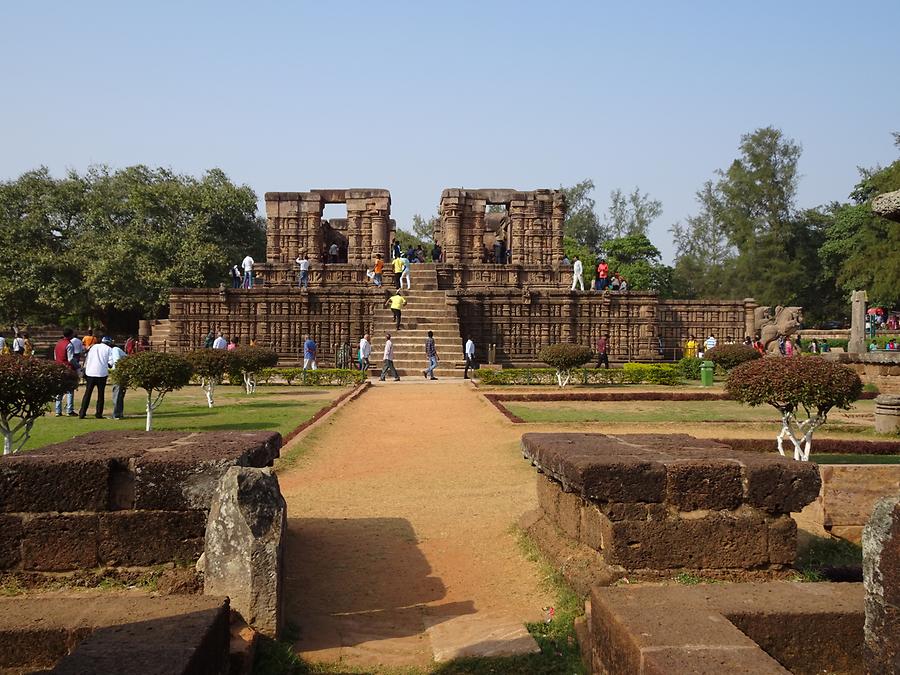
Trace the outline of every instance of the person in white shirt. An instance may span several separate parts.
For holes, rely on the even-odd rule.
[[[475,342],[469,337],[465,343],[464,352],[465,360],[464,379],[468,379],[468,372],[470,368],[474,370],[476,366],[475,361]]]
[[[359,347],[359,358],[360,370],[363,372],[367,372],[370,366],[369,359],[372,348],[369,339],[369,334],[365,334],[363,338],[360,340]]]
[[[5,349],[6,343],[6,339],[4,336],[0,335],[0,353],[1,355],[4,349]]]
[[[388,372],[393,372],[395,382],[400,380],[400,379],[393,362],[393,344],[389,333],[385,335],[386,342],[385,343],[383,357],[383,365],[380,377],[380,381],[385,381],[385,377]]]
[[[79,418],[83,419],[86,415],[94,388],[97,388],[97,399],[95,415],[98,419],[103,417],[105,389],[109,371],[110,360],[112,353],[111,345],[113,340],[105,335],[100,343],[96,344],[88,351],[85,359],[84,368],[86,387],[79,414]]]
[[[249,254],[242,260],[242,268],[244,272],[243,288],[253,288],[254,283],[253,276],[253,270],[254,260]]]
[[[581,291],[584,291],[583,274],[583,264],[579,257],[575,256],[573,267],[573,276],[571,288],[572,291],[576,290],[576,285],[579,286]]]
[[[329,262],[333,263],[337,263],[339,258],[339,248],[337,243],[332,243],[329,249]]]
[[[114,409],[112,416],[113,419],[124,419],[124,399],[126,391],[126,387],[115,382],[112,387],[112,396]],[[113,343],[109,360],[110,370],[115,370],[117,362],[126,356],[125,351]]]
[[[222,332],[218,332],[217,336],[213,343],[213,349],[227,349],[228,345],[227,340],[223,336]]]
[[[717,340],[711,333],[710,336],[704,341],[705,351],[709,351],[715,347],[717,343]]]
[[[308,288],[309,262],[306,253],[302,253],[296,258],[296,263],[299,267],[299,272],[298,287]]]
[[[409,259],[405,255],[401,259],[403,263],[402,271],[401,271],[398,289],[399,288],[402,288],[403,282],[405,278],[406,284],[406,288],[409,289],[411,288],[411,274],[410,263]]]

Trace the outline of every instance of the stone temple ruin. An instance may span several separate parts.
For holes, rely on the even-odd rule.
[[[758,305],[754,300],[668,300],[648,292],[608,293],[571,293],[571,267],[563,263],[563,226],[567,206],[561,190],[446,189],[441,196],[435,239],[443,249],[443,262],[412,265],[413,286],[404,316],[410,319],[395,347],[399,366],[417,353],[431,322],[437,330],[439,353],[461,355],[464,338],[471,336],[476,344],[476,361],[487,363],[491,353],[497,363],[507,366],[535,365],[540,347],[551,342],[572,341],[592,346],[604,332],[611,335],[612,361],[675,359],[689,335],[741,339],[759,329]],[[329,189],[304,192],[266,192],[267,230],[267,261],[254,266],[258,285],[252,289],[173,289],[168,320],[154,322],[151,341],[161,349],[186,350],[197,347],[210,329],[276,349],[283,365],[297,362],[304,334],[309,333],[318,344],[320,366],[335,366],[341,345],[354,344],[366,331],[377,337],[391,327],[389,311],[382,307],[386,289],[394,285],[393,273],[385,266],[385,288],[375,288],[365,275],[378,253],[390,261],[389,248],[396,226],[391,217],[391,196],[387,189]],[[296,256],[304,252],[310,260],[309,290],[298,289]],[[346,204],[347,219],[322,219],[326,204]],[[499,238],[507,261],[485,262]],[[331,244],[338,245],[338,262],[329,261]],[[416,348],[408,353],[407,342]]]

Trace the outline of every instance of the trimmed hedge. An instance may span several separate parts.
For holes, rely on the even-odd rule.
[[[713,362],[716,366],[728,371],[745,362],[761,358],[763,356],[752,347],[742,344],[722,344],[710,349],[705,353],[704,358]]]
[[[572,384],[657,384],[669,386],[679,384],[681,379],[681,371],[674,364],[651,364],[625,363],[622,369],[611,369],[579,368],[572,371]],[[555,368],[513,368],[511,369],[495,370],[481,369],[475,371],[476,376],[481,383],[487,385],[546,385],[557,384]]]
[[[366,381],[369,373],[354,369],[330,369],[304,370],[299,367],[284,368],[266,368],[259,373],[259,380],[267,384],[272,380],[281,380],[290,385],[297,384],[303,386],[347,386],[360,384]]]
[[[683,378],[691,380],[700,380],[701,376],[700,368],[701,369],[702,360],[696,357],[684,357],[677,362],[677,365],[680,370]]]

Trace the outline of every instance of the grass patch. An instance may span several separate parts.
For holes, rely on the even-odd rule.
[[[798,545],[798,556],[796,565],[801,580],[812,582],[823,581],[829,579],[829,570],[844,568],[860,567],[862,563],[862,550],[860,546],[842,539],[826,537],[810,536],[807,540]]]
[[[900,464],[900,455],[875,455],[853,454],[824,454],[811,454],[810,460],[818,464]],[[815,447],[815,443],[813,443],[813,448]]]
[[[245,395],[239,386],[221,386],[216,388],[216,404],[212,409],[207,406],[204,395],[198,386],[190,386],[184,389],[168,394],[160,408],[154,414],[154,430],[203,431],[242,430],[272,430],[285,435],[310,418],[343,392],[342,388],[310,388],[275,386],[261,386],[253,396]],[[28,450],[67,440],[84,433],[100,430],[143,430],[145,425],[145,399],[141,391],[128,391],[125,402],[125,420],[94,419],[96,396],[84,420],[67,416],[57,417],[51,412],[35,422],[31,438],[24,449]],[[110,415],[112,411],[110,389],[108,385],[104,415]],[[76,411],[80,402],[80,388],[76,393]]]

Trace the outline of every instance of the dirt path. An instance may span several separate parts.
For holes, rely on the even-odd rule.
[[[539,620],[550,599],[540,587],[536,566],[524,559],[510,530],[520,515],[536,506],[534,470],[521,458],[517,441],[524,430],[513,426],[464,381],[417,382],[380,383],[335,414],[306,441],[314,450],[279,477],[290,515],[286,563],[286,616],[301,632],[295,648],[307,659],[357,666],[425,666],[450,643],[490,643],[527,621]]]

